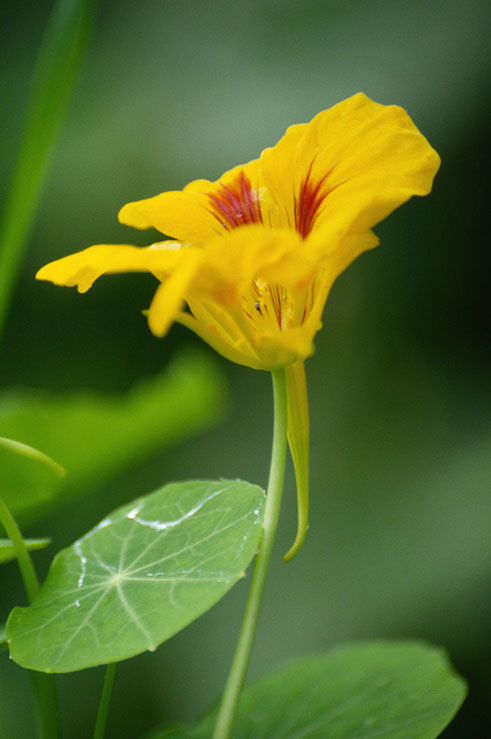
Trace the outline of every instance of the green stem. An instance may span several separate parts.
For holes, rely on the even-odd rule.
[[[13,544],[21,575],[28,598],[30,602],[34,599],[39,589],[39,582],[30,556],[21,533],[14,518],[1,498],[0,499],[0,520],[5,530],[7,536]]]
[[[30,671],[34,689],[37,698],[42,739],[56,739],[58,735],[58,711],[55,676],[34,671]],[[21,575],[29,602],[33,600],[39,589],[39,582],[30,556],[21,533],[14,518],[5,504],[0,497],[0,521],[4,528],[7,535],[14,547]]]
[[[106,666],[106,670],[104,679],[103,688],[100,701],[93,739],[103,739],[104,737],[112,691],[115,677],[116,665],[118,663],[111,663]]]
[[[55,675],[29,670],[38,706],[40,728],[40,734],[43,739],[57,739],[59,735],[58,706],[58,700]]]
[[[251,653],[266,579],[280,511],[287,449],[287,406],[285,369],[272,371],[274,402],[274,425],[272,453],[262,536],[256,560],[247,602],[236,650],[218,714],[218,718],[213,735],[213,739],[229,739],[232,729],[241,691],[245,678]]]

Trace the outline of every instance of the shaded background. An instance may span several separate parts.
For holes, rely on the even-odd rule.
[[[155,234],[133,232],[117,223],[116,212],[123,203],[180,187],[195,177],[217,178],[225,169],[250,159],[279,138],[289,124],[303,121],[360,89],[378,102],[402,104],[443,158],[432,196],[408,203],[375,229],[382,246],[360,258],[334,285],[308,369],[312,423],[312,487],[311,528],[303,552],[288,566],[280,560],[295,531],[294,487],[290,472],[276,551],[249,676],[259,676],[288,658],[345,641],[375,637],[419,637],[447,647],[457,668],[470,680],[470,697],[445,738],[484,736],[485,706],[489,692],[489,528],[489,355],[486,340],[485,219],[489,204],[488,180],[489,4],[475,0],[253,1],[243,3],[154,0],[137,2],[105,1],[99,8],[87,58],[60,135],[1,350],[1,386],[27,386],[64,392],[76,386],[116,394],[161,371],[175,351],[195,339],[177,326],[165,341],[154,339],[140,313],[152,297],[153,279],[146,276],[107,277],[85,296],[34,281],[33,273],[45,262],[97,242],[151,243]],[[167,481],[194,477],[238,477],[265,484],[271,432],[270,379],[264,374],[218,361],[230,384],[230,416],[220,427],[140,466],[66,509],[26,533],[54,537],[54,552],[83,533],[111,508]],[[248,583],[242,582],[216,607],[157,651],[122,663],[118,672],[108,737],[131,736],[162,721],[191,719],[220,693],[229,665]],[[32,71],[51,2],[22,0],[4,4],[0,44],[2,90],[1,187],[5,193],[19,144]],[[99,669],[60,677],[65,735],[80,739],[91,734],[102,675]],[[6,737],[32,737],[28,677],[2,654],[0,658],[0,715]],[[16,569],[8,564],[1,575],[2,617],[23,595],[6,588]],[[40,569],[48,567],[50,555],[40,556]]]

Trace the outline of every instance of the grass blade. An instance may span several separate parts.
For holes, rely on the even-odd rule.
[[[34,218],[49,160],[60,124],[81,63],[96,0],[58,0],[51,14],[37,61],[22,144],[0,225],[0,335],[4,325],[24,250]]]

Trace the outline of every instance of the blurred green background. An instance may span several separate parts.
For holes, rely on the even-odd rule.
[[[249,675],[259,676],[290,657],[324,649],[338,642],[375,637],[419,637],[447,647],[457,668],[470,680],[470,696],[455,722],[443,735],[449,739],[485,736],[489,690],[490,473],[488,307],[485,299],[486,231],[488,216],[489,49],[490,5],[483,0],[316,0],[253,0],[241,3],[189,0],[104,1],[99,6],[87,56],[57,144],[0,352],[1,388],[28,387],[63,394],[73,389],[102,393],[115,398],[161,372],[175,354],[196,341],[186,330],[175,326],[166,340],[155,339],[140,312],[148,306],[155,282],[146,275],[107,277],[85,296],[33,280],[34,273],[43,263],[97,242],[151,243],[156,234],[135,232],[116,223],[116,213],[123,203],[180,187],[196,177],[217,178],[225,169],[250,159],[277,140],[289,124],[309,120],[315,113],[360,90],[379,102],[403,105],[443,159],[431,196],[409,202],[376,228],[382,246],[363,256],[340,277],[329,298],[315,356],[308,363],[312,427],[311,527],[303,552],[288,566],[280,561],[295,532],[294,486],[290,469],[277,547]],[[229,388],[229,411],[224,422],[97,485],[93,480],[83,496],[52,517],[24,529],[27,535],[53,537],[51,550],[35,556],[44,573],[54,552],[88,530],[111,508],[168,481],[194,477],[237,477],[265,485],[271,432],[270,380],[266,374],[231,365],[215,358]],[[108,737],[131,737],[159,722],[191,719],[222,691],[248,586],[245,580],[209,613],[157,650],[119,665]],[[52,2],[19,0],[3,4],[0,43],[2,101],[1,196],[6,192],[20,142],[33,68]],[[102,676],[98,669],[59,677],[65,736],[83,739],[91,734]],[[29,678],[2,653],[0,657],[0,735],[11,738],[33,736]],[[15,603],[25,603],[13,563],[0,569],[1,621]],[[206,361],[215,360],[204,346]]]

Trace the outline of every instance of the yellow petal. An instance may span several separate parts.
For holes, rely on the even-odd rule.
[[[178,313],[182,310],[186,296],[190,290],[191,284],[199,268],[201,255],[199,251],[189,249],[184,252],[178,268],[158,287],[151,304],[148,314],[148,322],[152,333],[159,337],[164,336]]]
[[[256,278],[286,285],[296,284],[305,280],[313,273],[323,255],[316,250],[309,251],[304,249],[304,242],[296,232],[285,229],[271,229],[258,224],[252,224],[234,230],[208,242],[205,247],[206,257],[203,261],[203,271],[200,278],[200,282],[205,290],[211,289],[213,282],[220,291],[227,282],[243,288]]]
[[[126,204],[119,212],[118,216],[120,223],[142,229],[153,227],[167,235],[185,242],[198,246],[222,231],[217,221],[209,207],[209,200],[205,194],[181,191],[169,191],[147,199]]]
[[[223,174],[219,181],[213,182],[203,179],[192,181],[181,191],[164,192],[154,197],[126,204],[119,212],[119,220],[124,224],[142,229],[154,227],[163,233],[195,246],[201,246],[218,234],[223,234],[232,229],[250,223],[261,223],[261,208],[267,207],[261,202],[268,198],[262,182],[258,160],[234,168]]]
[[[291,364],[310,355],[313,351],[312,340],[317,328],[311,323],[305,327],[297,317],[302,314],[307,286],[313,282],[320,267],[315,250],[305,251],[302,239],[294,232],[251,225],[233,231],[207,244],[205,248],[197,251],[203,256],[200,267],[185,298],[199,323],[191,322],[191,327],[218,351],[234,361],[259,369],[271,369]],[[301,301],[301,308],[297,309],[295,301]],[[231,349],[225,351],[224,344]],[[278,300],[282,303],[280,312]]]
[[[173,265],[178,260],[178,254],[172,247],[168,249],[156,249],[152,247],[141,248],[125,245],[95,245],[84,250],[52,262],[41,268],[36,275],[37,279],[50,281],[57,285],[62,285],[71,287],[76,286],[81,293],[88,291],[95,281],[104,274],[111,273],[138,272],[150,271],[156,273],[164,271]]]
[[[370,228],[412,195],[424,195],[430,191],[433,178],[441,160],[401,107],[379,105],[360,93],[319,114],[309,123],[291,127],[276,146],[263,152],[261,160],[265,182],[277,202],[282,203],[290,221],[299,227],[299,205],[305,205],[300,220],[305,235],[315,229],[325,228],[326,243],[328,247],[350,230],[362,231]]]
[[[282,330],[270,335],[258,335],[256,341],[257,352],[261,359],[261,369],[265,369],[270,370],[293,364],[299,361],[303,361],[313,354],[314,350],[313,341],[313,337],[320,327],[320,323],[313,331],[311,326],[304,325]]]
[[[295,470],[297,493],[297,505],[298,515],[297,534],[293,545],[283,558],[286,561],[290,561],[300,550],[304,542],[308,526],[309,484],[309,420],[308,399],[304,363],[298,362],[286,368],[287,399],[288,407],[288,439]]]
[[[304,324],[305,331],[314,335],[321,327],[321,318],[328,295],[335,280],[357,256],[365,251],[378,246],[379,240],[371,230],[362,233],[346,235],[339,243],[337,249],[324,260],[322,269],[318,273],[316,278],[313,304]],[[313,249],[318,252],[322,247],[322,240],[319,235],[319,243],[315,243],[318,235],[313,234],[311,238],[313,243]]]
[[[197,310],[197,302],[192,302],[192,310],[198,314],[199,318],[189,313],[181,312],[175,315],[175,321],[187,327],[208,344],[218,353],[230,361],[241,365],[260,370],[267,369],[243,334],[234,341],[218,322],[209,313],[206,319],[203,313]]]

